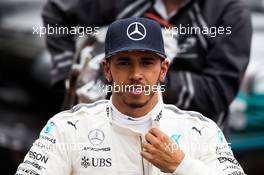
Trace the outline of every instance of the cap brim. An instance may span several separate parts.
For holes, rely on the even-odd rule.
[[[161,52],[153,49],[147,48],[142,49],[142,47],[127,47],[120,49],[107,54],[105,57],[106,58],[108,58],[121,52],[124,52],[129,51],[127,52],[134,51],[151,52],[156,54],[161,57],[161,58],[166,59],[166,55],[163,55],[165,54]]]

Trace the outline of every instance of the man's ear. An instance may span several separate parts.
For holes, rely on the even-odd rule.
[[[110,61],[105,59],[104,59],[102,63],[103,68],[105,76],[109,83],[110,82],[112,81],[112,77],[110,69]]]
[[[162,83],[165,79],[166,75],[169,68],[169,62],[167,58],[163,61],[162,60],[161,67],[161,71],[159,79]]]

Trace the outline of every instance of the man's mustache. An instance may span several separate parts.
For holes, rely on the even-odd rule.
[[[146,90],[150,89],[149,88],[149,85],[146,84],[142,82],[131,82],[127,84],[125,84],[126,89],[129,90],[134,90],[134,88],[140,88]]]

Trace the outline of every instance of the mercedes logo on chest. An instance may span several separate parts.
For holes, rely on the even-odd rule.
[[[146,35],[146,29],[144,25],[138,22],[134,22],[130,24],[127,28],[127,35],[131,40],[138,41],[144,39]]]
[[[96,129],[91,131],[90,131],[88,135],[88,138],[91,144],[95,146],[98,145],[102,144],[102,141],[103,143],[105,137],[104,132],[98,129]]]

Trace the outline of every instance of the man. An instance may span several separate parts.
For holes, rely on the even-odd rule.
[[[63,175],[78,175],[83,174],[100,175],[105,174],[112,175],[146,175],[171,174],[177,175],[234,174],[245,174],[234,157],[221,131],[214,122],[198,113],[183,111],[172,105],[164,105],[159,92],[163,89],[158,83],[164,80],[168,67],[168,62],[165,55],[163,41],[159,24],[151,20],[143,18],[129,18],[127,19],[119,20],[111,24],[106,35],[105,60],[103,64],[106,79],[114,85],[118,85],[119,89],[113,90],[111,99],[99,101],[92,104],[80,104],[68,111],[63,112],[50,119],[31,149],[25,158],[24,162],[18,167],[17,174],[37,174],[46,175],[50,174]]]
[[[107,25],[116,19],[125,18],[133,16],[141,16],[154,19],[167,28],[172,27],[198,27],[202,29],[220,29],[222,31],[215,33],[211,30],[211,34],[201,33],[184,33],[174,37],[174,46],[178,41],[179,49],[179,53],[173,58],[166,79],[167,89],[164,98],[164,102],[176,105],[180,109],[197,111],[214,120],[219,126],[224,127],[224,117],[229,105],[234,98],[238,90],[239,85],[249,60],[251,34],[252,32],[249,13],[243,0],[223,0],[219,1],[203,0],[111,0],[76,0],[72,1],[52,0],[48,0],[45,6],[42,14],[45,26],[49,25],[56,27],[60,26],[67,27],[78,26],[90,27],[96,32],[97,27]],[[47,37],[47,46],[52,55],[54,63],[52,71],[53,83],[63,80],[67,74],[71,66],[71,60],[75,51],[75,45],[72,34],[49,34]]]
[[[264,129],[264,73],[262,69],[264,65],[263,61],[257,61],[253,64],[247,69],[247,73],[242,82],[240,91],[235,99],[232,103],[230,109],[230,125],[233,130],[245,133],[252,132],[262,132]],[[261,140],[258,141],[262,142]]]

